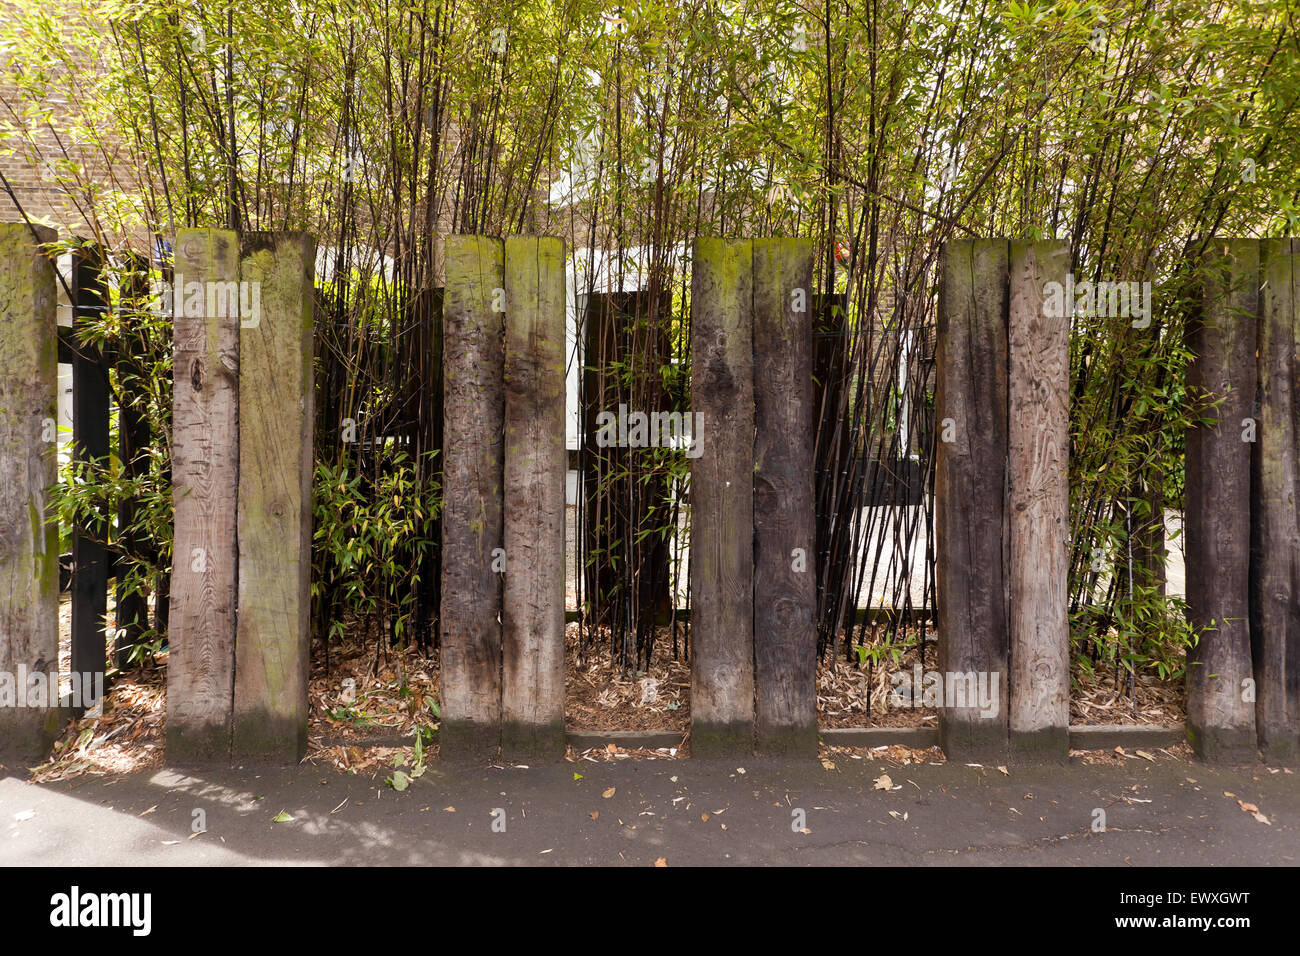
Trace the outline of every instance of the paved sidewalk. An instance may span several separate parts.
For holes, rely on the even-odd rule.
[[[833,771],[814,761],[587,761],[535,768],[454,770],[434,765],[400,794],[378,780],[305,765],[287,771],[149,772],[116,778],[92,777],[40,787],[13,775],[0,777],[0,865],[396,864],[559,865],[747,864],[870,865],[1252,865],[1300,863],[1300,775],[1258,769],[1230,772],[1174,760],[1131,760],[1122,766],[1085,766],[1075,758],[1067,768],[1001,771],[953,764],[901,766],[882,761],[838,757]],[[1256,805],[1271,823],[1258,822],[1237,800]],[[1106,832],[1091,830],[1097,809],[1105,811]],[[885,791],[873,787],[887,773],[896,789]],[[196,819],[206,823],[206,832],[191,838]],[[494,820],[504,820],[505,832],[493,832]],[[293,822],[272,822],[284,810]]]

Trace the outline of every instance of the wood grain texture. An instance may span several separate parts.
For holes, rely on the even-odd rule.
[[[315,240],[302,233],[248,233],[242,237],[240,273],[259,311],[241,318],[239,399],[238,608],[232,757],[237,761],[296,763],[306,751],[309,664],[314,400],[313,348]],[[254,282],[261,293],[253,297]]]
[[[57,353],[55,273],[53,260],[39,247],[58,238],[53,229],[13,223],[0,224],[0,313],[4,321],[4,335],[0,336],[0,673],[8,679],[0,691],[0,762],[38,760],[46,754],[58,729],[58,523],[48,524],[47,488],[56,481],[56,445],[52,428],[56,417]],[[43,679],[47,706],[26,706],[41,703],[28,693]],[[26,675],[45,675],[27,684]]]
[[[206,284],[239,281],[239,243],[234,231],[195,229],[177,233],[175,269],[184,287],[175,290],[172,464],[175,521],[169,640],[166,759],[172,764],[197,765],[224,763],[229,761],[234,686],[237,566],[236,535],[238,465],[239,320],[236,308],[208,308]]]
[[[1186,501],[1183,522],[1187,553],[1187,615],[1196,628],[1205,628],[1198,644],[1187,656],[1187,735],[1202,760],[1231,763],[1256,761],[1255,705],[1243,699],[1243,682],[1252,676],[1249,609],[1251,529],[1251,444],[1243,440],[1244,429],[1255,414],[1257,317],[1260,291],[1260,252],[1257,241],[1218,242],[1208,262],[1200,307],[1187,325],[1187,346],[1194,356],[1187,370],[1187,387],[1196,403],[1214,403],[1204,414],[1215,422],[1188,429]]]
[[[1288,239],[1262,240],[1260,252],[1261,285],[1258,336],[1259,413],[1258,438],[1253,450],[1250,637],[1257,693],[1256,722],[1260,752],[1269,763],[1293,764],[1300,753],[1300,579],[1300,536],[1296,512],[1297,435],[1296,420],[1296,323],[1300,294],[1300,243]]]
[[[1052,281],[1064,286],[1069,265],[1069,246],[1059,242],[1012,243],[1010,249],[1008,336],[1008,458],[1009,730],[1014,754],[1021,760],[1062,761],[1068,760],[1069,684],[1068,559],[1069,539],[1068,423],[1069,413],[1069,318],[1066,309],[1044,309],[1045,284]]]
[[[936,426],[941,440],[936,443],[935,494],[936,573],[939,665],[946,689],[951,674],[985,675],[990,692],[996,676],[998,689],[996,712],[985,717],[977,706],[945,707],[940,710],[940,742],[949,759],[985,763],[1005,763],[1008,742],[1006,685],[1008,648],[1005,502],[1008,458],[1007,321],[1008,243],[1004,240],[948,241],[941,256],[936,355]],[[949,425],[952,442],[942,440]]]
[[[565,341],[566,289],[564,243],[559,238],[511,237],[505,243],[506,332],[504,366],[504,488],[504,539],[506,566],[503,594],[502,757],[562,759],[566,745],[564,720],[565,498]]]
[[[493,568],[494,552],[503,547],[504,314],[493,309],[494,297],[504,309],[504,269],[502,241],[484,237],[452,236],[446,242],[446,286],[444,296],[444,505],[442,531],[441,664],[442,721],[440,731],[440,759],[451,761],[476,761],[497,756],[501,738],[502,576]]]
[[[692,754],[702,756],[752,752],[754,711],[753,494],[754,412],[752,314],[752,247],[750,241],[695,240],[691,292],[692,332],[692,404],[703,447],[691,467],[691,585]]]
[[[1217,245],[1208,261],[1200,308],[1189,320],[1186,343],[1194,357],[1188,367],[1187,386],[1199,406],[1205,399],[1218,404],[1204,413],[1216,423],[1192,428],[1186,433],[1185,532],[1187,599],[1191,624],[1203,630],[1198,645],[1189,652],[1187,720],[1188,739],[1202,760],[1235,763],[1257,760],[1254,705],[1243,698],[1243,681],[1252,677],[1249,600],[1250,502],[1252,445],[1242,439],[1247,419],[1253,418],[1257,377],[1256,350],[1259,297],[1259,242],[1234,240]]]
[[[816,694],[816,570],[813,485],[812,290],[812,244],[805,239],[753,240],[754,470],[754,584],[755,735],[759,752],[817,754]]]

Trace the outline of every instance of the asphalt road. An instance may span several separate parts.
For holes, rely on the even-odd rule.
[[[815,761],[586,761],[542,767],[457,770],[433,765],[402,794],[377,779],[304,764],[291,770],[155,771],[119,777],[87,777],[53,785],[32,785],[21,775],[0,776],[0,864],[9,865],[580,865],[794,865],[1296,865],[1300,860],[1300,774],[1219,770],[1176,759],[1130,760],[1121,766],[1088,766],[1073,758],[1067,767],[1000,771],[959,765],[908,765],[837,756],[832,770]],[[1238,800],[1257,806],[1267,824],[1240,806]],[[893,789],[876,789],[881,774],[889,774]],[[1105,831],[1093,829],[1104,810]],[[273,822],[283,811],[292,821]]]

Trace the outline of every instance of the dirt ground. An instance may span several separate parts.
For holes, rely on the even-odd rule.
[[[436,654],[427,658],[415,649],[390,648],[359,637],[331,651],[328,674],[319,654],[315,655],[309,689],[309,759],[354,772],[386,770],[400,760],[435,759],[440,675]],[[566,724],[570,731],[659,731],[687,735],[690,725],[690,663],[671,656],[672,640],[666,627],[655,638],[656,653],[646,671],[625,670],[613,664],[607,646],[580,646],[577,623],[566,627]],[[86,717],[65,729],[48,761],[35,771],[37,780],[54,781],[86,774],[114,774],[162,766],[166,703],[164,653],[156,671],[112,674],[102,716]],[[820,727],[932,727],[938,723],[934,707],[893,707],[891,676],[922,663],[920,632],[904,632],[901,652],[889,653],[877,644],[876,658],[821,660],[817,673],[817,708]],[[1137,676],[1132,693],[1112,672],[1091,674],[1076,668],[1071,689],[1071,724],[1169,725],[1184,720],[1184,687],[1146,674]],[[676,757],[689,754],[689,740],[681,747],[645,753],[617,747],[569,754],[573,760],[617,760],[651,756]],[[925,634],[924,670],[937,667],[933,631]],[[409,743],[418,727],[427,730],[417,759]]]

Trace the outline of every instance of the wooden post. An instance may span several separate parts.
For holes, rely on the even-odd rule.
[[[512,236],[505,243],[506,331],[504,365],[504,488],[504,542],[506,561],[503,594],[502,748],[505,758],[563,758],[566,746],[564,716],[565,644],[565,351],[566,277],[563,239]]]
[[[940,711],[940,742],[950,761],[1003,763],[1007,752],[1007,696],[1008,617],[1004,550],[1006,539],[1005,500],[1008,456],[1007,315],[1008,243],[1004,240],[948,241],[942,254],[936,354],[937,369],[935,494],[936,574],[940,667],[946,702],[956,702],[960,690],[964,706],[943,706]],[[982,684],[996,703],[986,709],[970,705],[971,692]]]
[[[753,240],[754,486],[754,614],[755,728],[759,752],[817,754],[816,693],[816,570],[813,487],[812,312],[812,247],[810,241],[795,239]]]
[[[1064,761],[1068,759],[1069,685],[1068,557],[1069,539],[1068,425],[1069,379],[1069,309],[1063,294],[1069,262],[1069,247],[1059,242],[1011,243],[1008,336],[1008,544],[1010,741],[1016,757],[1032,761]],[[1047,297],[1045,285],[1055,282],[1057,298]],[[977,498],[967,506],[982,507]]]
[[[753,631],[753,477],[754,431],[751,242],[696,239],[692,274],[692,402],[699,456],[691,464],[691,587],[693,603],[690,652],[692,671],[692,753],[697,756],[749,753],[753,750],[754,684]]]
[[[314,396],[313,355],[315,240],[302,233],[249,233],[242,238],[239,295],[239,388],[238,609],[232,757],[236,761],[298,762],[306,751],[309,664]]]
[[[1253,409],[1256,390],[1256,320],[1259,298],[1259,242],[1235,240],[1218,244],[1208,263],[1200,313],[1192,318],[1187,331],[1187,344],[1194,356],[1187,373],[1187,387],[1199,404],[1204,398],[1219,404],[1205,414],[1216,423],[1190,428],[1186,437],[1185,531],[1187,596],[1191,623],[1203,630],[1198,644],[1189,654],[1187,736],[1198,755],[1206,760],[1229,763],[1250,762],[1257,760],[1254,704],[1250,702],[1244,682],[1252,678],[1250,609],[1251,441],[1259,436]]]
[[[73,389],[73,459],[106,466],[109,454],[109,380],[100,347],[82,342],[76,333],[84,323],[101,321],[107,306],[102,277],[103,259],[99,248],[82,246],[74,252],[72,273],[73,319],[72,367]],[[73,540],[71,671],[79,675],[98,675],[101,682],[106,662],[106,636],[105,627],[109,565],[107,547],[108,516],[100,515],[85,527],[74,528]],[[91,707],[95,702],[82,698],[78,709]]]
[[[4,320],[4,343],[0,348],[0,504],[0,762],[41,760],[58,730],[58,523],[47,523],[46,489],[56,481],[56,432],[57,344],[54,263],[39,245],[57,240],[55,230],[15,223],[0,224],[0,313]]]
[[[239,459],[238,411],[239,343],[238,293],[233,310],[217,300],[217,291],[226,292],[239,278],[239,239],[234,231],[207,229],[180,230],[176,242],[173,294],[175,312],[172,458],[175,520],[171,590],[167,706],[167,760],[173,764],[225,763],[229,761],[234,687],[237,561],[236,540],[236,502]]]
[[[444,308],[444,490],[441,612],[442,720],[440,732],[440,758],[453,761],[474,761],[495,756],[501,744],[502,580],[506,557],[503,546],[504,292],[503,244],[498,239],[456,235],[447,240]]]
[[[1258,334],[1259,413],[1258,432],[1253,451],[1252,525],[1250,579],[1252,588],[1250,634],[1257,695],[1256,714],[1259,746],[1264,759],[1271,763],[1293,763],[1300,751],[1300,586],[1300,531],[1297,527],[1296,504],[1297,435],[1296,420],[1297,319],[1300,303],[1300,243],[1289,239],[1262,240],[1260,252],[1261,289]]]

